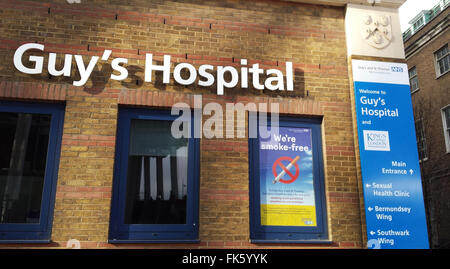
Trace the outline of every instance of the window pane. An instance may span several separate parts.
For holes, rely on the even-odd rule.
[[[416,128],[417,142],[418,147],[419,159],[422,160],[426,158],[426,142],[425,137],[424,128],[422,120],[418,120],[415,124]]]
[[[437,59],[439,59],[446,55],[448,52],[448,48],[446,45],[443,49],[442,47],[438,52],[437,50],[436,56],[437,54]]]
[[[425,151],[424,147],[420,147],[418,152],[419,154],[419,160],[424,160],[426,157]]]
[[[450,70],[450,56],[448,53],[448,46],[446,46],[442,48],[435,53],[438,67],[439,69],[439,74],[437,75],[441,75],[445,73],[449,70]]]
[[[125,224],[185,224],[186,220],[188,148],[188,139],[184,138],[180,139],[173,138],[171,134],[171,121],[153,120],[132,120],[130,134],[130,149],[128,159],[127,190],[126,195]]]
[[[445,68],[444,63],[441,59],[441,61],[439,61],[439,68],[440,74],[443,74],[445,72]]]
[[[19,113],[10,113],[0,112],[0,138],[2,142],[2,147],[0,147],[0,223],[39,223],[47,153],[49,138],[51,115]]]
[[[446,56],[442,61],[443,61],[444,68],[444,72],[448,71],[450,68],[450,56]]]
[[[450,107],[449,107],[444,110],[444,111],[447,128],[447,129],[450,128]]]
[[[415,77],[411,79],[411,90],[413,91],[418,89],[418,81],[417,77]]]
[[[415,125],[416,129],[417,141],[420,141],[421,140],[422,132],[422,121],[416,121]]]

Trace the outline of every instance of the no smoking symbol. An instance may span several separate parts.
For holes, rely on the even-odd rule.
[[[277,159],[274,163],[272,169],[273,174],[275,178],[273,182],[274,184],[280,181],[281,183],[288,184],[292,183],[298,178],[299,174],[299,167],[297,163],[299,159],[298,155],[295,159],[293,159],[289,157],[285,156]],[[291,178],[287,180],[282,178],[285,174],[286,174]],[[281,167],[282,170],[280,174],[277,173],[277,167]],[[295,174],[294,174],[289,170],[294,166],[295,168]],[[282,161],[289,161],[288,165],[286,166],[284,165]]]

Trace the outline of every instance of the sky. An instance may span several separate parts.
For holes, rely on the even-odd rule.
[[[435,6],[437,3],[438,5],[439,0],[408,0],[400,7],[399,11],[401,27],[402,32],[405,32],[410,26],[408,23],[411,19],[415,17],[420,11],[424,10],[428,10]]]

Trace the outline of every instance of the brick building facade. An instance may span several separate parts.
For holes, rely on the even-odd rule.
[[[405,41],[406,58],[411,77],[415,77],[410,70],[415,70],[417,81],[417,87],[412,89],[412,98],[416,123],[416,130],[420,130],[418,134],[419,149],[423,151],[421,165],[423,179],[424,193],[426,202],[429,225],[430,240],[432,247],[449,247],[450,237],[450,228],[448,216],[449,208],[449,199],[446,193],[449,189],[450,169],[450,160],[449,149],[445,138],[448,134],[442,112],[450,103],[450,78],[447,69],[442,75],[437,63],[436,54],[440,49],[447,47],[450,39],[449,24],[449,14],[448,1],[440,1],[446,4],[443,9],[421,28]],[[447,51],[447,63],[449,57]]]
[[[40,1],[18,1],[0,0],[0,63],[0,99],[6,102],[49,104],[60,104],[64,106],[64,115],[54,200],[50,243],[0,242],[0,247],[37,247],[64,248],[69,239],[80,240],[82,248],[122,248],[127,247],[150,248],[293,248],[364,248],[366,243],[364,212],[352,109],[351,88],[345,36],[345,6],[281,1],[146,1],[142,0],[122,1],[91,1],[77,5],[70,5],[64,0]],[[249,147],[248,138],[212,139],[201,139],[198,196],[198,243],[146,243],[112,244],[108,237],[110,222],[117,139],[118,114],[122,108],[169,110],[175,103],[182,102],[194,107],[194,95],[202,95],[203,103],[214,102],[221,104],[224,109],[226,103],[279,103],[281,115],[296,118],[321,120],[323,149],[324,189],[328,237],[324,242],[286,244],[273,242],[262,244],[250,241]],[[273,68],[283,70],[286,62],[292,62],[294,70],[294,91],[276,91],[234,88],[225,90],[224,96],[217,95],[215,87],[186,86],[175,83],[164,84],[158,71],[154,82],[144,82],[144,62],[146,53],[152,53],[155,61],[162,65],[163,55],[170,55],[173,63],[189,63],[197,67],[202,64],[236,66],[241,59],[247,59],[249,64],[258,63],[264,69]],[[74,60],[72,64],[73,77],[53,76],[47,72],[48,53],[57,53],[57,67],[63,67],[63,54],[82,55],[86,66],[93,55],[100,57],[105,50],[112,50],[111,59],[98,62],[86,84],[80,88],[71,84],[79,77]],[[27,52],[23,58],[27,60],[30,55],[45,56],[42,74],[27,75],[20,72],[12,65],[15,50],[24,43],[36,43],[45,45],[44,51]],[[116,57],[128,58],[128,78],[122,81],[111,80],[111,60]]]

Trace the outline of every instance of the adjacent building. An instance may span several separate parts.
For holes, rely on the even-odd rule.
[[[411,28],[404,33],[405,51],[409,71],[412,97],[416,126],[417,142],[421,164],[424,192],[427,210],[430,240],[432,247],[450,247],[450,215],[450,198],[447,194],[450,190],[450,58],[449,47],[450,33],[449,29],[450,15],[450,0],[441,0],[433,9],[420,12],[411,22]]]

